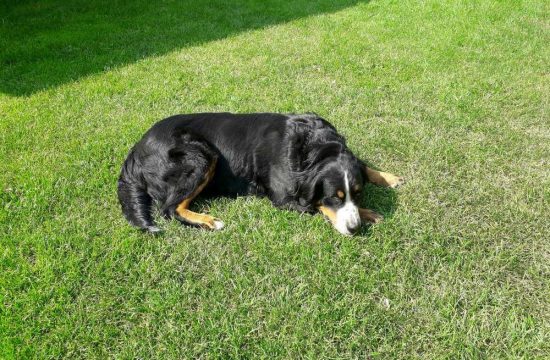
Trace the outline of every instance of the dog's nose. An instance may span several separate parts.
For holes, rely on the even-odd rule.
[[[361,224],[356,224],[358,225],[351,225],[353,226],[348,225],[347,227],[349,232],[352,233],[354,233],[359,229],[360,225]]]

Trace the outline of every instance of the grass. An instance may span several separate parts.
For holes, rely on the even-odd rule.
[[[549,110],[550,6],[544,1],[351,1],[291,2],[240,0],[229,2],[76,1],[46,0],[0,4],[0,358],[479,358],[548,358],[550,354],[550,247],[548,242],[550,186]],[[335,124],[356,154],[378,167],[407,177],[407,185],[395,192],[368,186],[363,204],[386,215],[386,222],[364,229],[358,237],[341,237],[321,218],[276,210],[265,200],[247,198],[200,201],[195,206],[225,221],[225,230],[212,233],[162,221],[163,237],[147,236],[126,226],[116,199],[116,179],[127,150],[156,121],[171,114],[203,111],[234,111],[318,112]]]

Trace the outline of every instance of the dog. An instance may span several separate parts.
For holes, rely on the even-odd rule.
[[[405,183],[402,177],[372,169],[354,155],[346,145],[345,140],[329,122],[313,113],[299,114],[258,113],[246,114],[218,113],[200,113],[170,116],[153,125],[130,151],[122,167],[118,183],[118,196],[123,213],[130,224],[145,231],[154,233],[160,231],[152,218],[152,205],[157,203],[163,216],[176,219],[182,223],[216,230],[224,228],[224,222],[207,214],[194,212],[189,209],[191,203],[199,194],[210,196],[227,196],[254,195],[268,198],[275,207],[310,213],[322,213],[339,233],[349,235],[355,233],[363,223],[378,223],[383,217],[372,210],[360,208],[358,202],[366,181],[382,186],[393,188]]]

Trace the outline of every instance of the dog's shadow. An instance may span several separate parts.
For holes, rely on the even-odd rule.
[[[360,207],[372,210],[378,213],[384,217],[382,223],[392,217],[397,207],[399,189],[381,187],[373,184],[367,183],[364,188],[360,203]],[[208,194],[201,194],[192,205],[193,211],[208,212],[210,207],[222,199],[226,201],[236,200],[238,198],[252,196],[252,195],[215,196]],[[355,235],[358,236],[368,236],[372,231],[373,224],[364,223]],[[322,216],[319,212],[311,216]],[[332,226],[330,225],[327,220],[327,226]],[[281,210],[282,211],[291,211],[289,210]]]
[[[382,223],[392,217],[397,207],[398,199],[398,189],[381,187],[373,184],[367,183],[364,188],[360,205],[361,207],[375,211],[384,217]],[[362,236],[368,236],[372,231],[373,224],[365,223],[355,235]]]

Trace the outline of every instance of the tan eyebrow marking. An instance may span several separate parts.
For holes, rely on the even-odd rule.
[[[340,190],[337,191],[337,196],[341,199],[343,199],[345,196],[344,192]]]
[[[354,185],[353,190],[355,191],[359,191],[360,190],[360,186],[361,185],[358,184]]]

